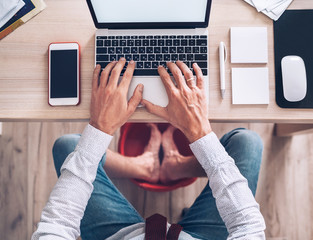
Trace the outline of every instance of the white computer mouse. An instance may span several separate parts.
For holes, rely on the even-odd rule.
[[[305,64],[302,58],[298,56],[286,56],[282,59],[281,63],[282,71],[282,79],[283,91],[285,99],[290,102],[296,102],[300,101],[304,99],[307,93],[307,80]]]

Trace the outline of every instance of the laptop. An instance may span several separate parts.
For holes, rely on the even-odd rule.
[[[128,63],[131,60],[136,61],[136,67],[133,78],[131,82],[128,94],[129,99],[132,95],[134,90],[139,83],[144,84],[144,89],[143,98],[157,105],[164,107],[168,105],[168,97],[164,86],[158,74],[157,69],[160,64],[166,67],[166,62],[170,61],[174,62],[180,60],[186,63],[188,67],[192,70],[192,64],[195,62],[200,66],[203,72],[206,93],[208,98],[209,89],[208,56],[208,25],[211,6],[211,0],[118,0],[86,0],[97,30],[95,36],[95,64],[100,64],[103,69],[110,62],[125,57]],[[127,63],[121,74],[126,70]]]

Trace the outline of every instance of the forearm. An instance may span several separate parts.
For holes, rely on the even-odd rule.
[[[265,227],[264,220],[259,210],[259,206],[255,200],[250,189],[249,189],[247,181],[240,173],[233,160],[227,153],[214,133],[211,133],[206,136],[191,144],[191,148],[196,157],[206,172],[208,176],[211,189],[216,200],[217,207],[222,218],[228,230],[230,239],[234,238],[238,239],[249,236],[258,239],[264,239],[264,231]]]
[[[74,152],[69,155],[65,161],[61,169],[61,175],[56,184],[42,213],[40,222],[39,222],[37,231],[33,235],[32,239],[76,239],[80,233],[79,229],[81,220],[84,214],[84,211],[93,190],[93,186],[92,184],[96,176],[98,165],[112,138],[112,136],[106,134],[88,125],[85,130]]]

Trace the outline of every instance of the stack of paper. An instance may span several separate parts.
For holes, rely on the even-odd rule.
[[[0,0],[0,39],[1,39],[13,31],[18,27],[36,15],[43,10],[46,6],[43,0]]]
[[[1,0],[0,3],[0,28],[10,20],[25,4],[24,1],[20,0]]]
[[[258,12],[262,12],[263,13],[274,20],[278,20],[280,16],[281,16],[291,3],[294,0],[243,0],[245,1],[256,8]]]

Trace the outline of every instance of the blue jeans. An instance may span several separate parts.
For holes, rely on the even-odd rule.
[[[103,240],[125,227],[145,221],[113,184],[106,174],[103,168],[105,161],[105,154],[99,165],[96,178],[93,184],[94,190],[89,201],[83,218],[81,222],[81,236],[83,240]],[[254,132],[244,129],[235,129],[222,137],[220,141],[228,153],[234,160],[241,173],[248,181],[249,187],[254,195],[255,195],[262,156],[263,145],[259,136]],[[226,239],[228,235],[226,227],[219,214],[209,185],[208,183],[202,192],[179,223],[183,228],[184,231],[196,238],[210,240],[219,240]],[[60,176],[60,169],[64,161],[69,154],[73,152],[81,136],[72,134],[63,136],[56,141],[53,147],[53,154],[56,171],[58,176]]]

